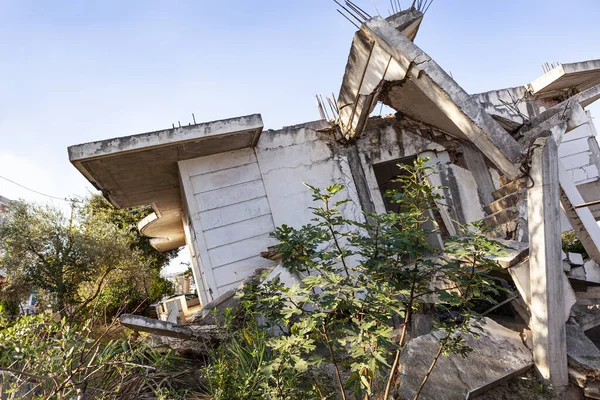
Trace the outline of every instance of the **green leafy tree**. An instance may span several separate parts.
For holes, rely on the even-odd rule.
[[[0,292],[0,298],[10,301],[19,301],[33,289],[55,309],[65,315],[79,314],[96,305],[114,311],[126,295],[132,307],[151,297],[159,298],[162,294],[160,289],[168,289],[160,275],[160,270],[176,252],[162,254],[151,248],[147,238],[142,237],[137,230],[137,223],[150,211],[146,209],[126,210],[116,210],[100,196],[95,195],[82,201],[73,201],[71,211],[68,216],[60,209],[21,202],[12,203],[4,222],[0,227],[0,267],[7,275]],[[16,292],[13,288],[21,286],[23,290]]]

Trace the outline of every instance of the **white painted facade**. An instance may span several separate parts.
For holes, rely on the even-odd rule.
[[[572,179],[574,185],[580,185],[592,182],[598,181],[599,177],[600,155],[600,148],[597,141],[597,133],[590,114],[588,110],[587,114],[588,118],[587,123],[579,126],[564,136],[559,147],[559,156],[563,166]]]
[[[338,199],[351,199],[340,210],[345,217],[364,221],[363,210],[356,182],[357,174],[362,175],[366,184],[366,194],[372,203],[372,210],[378,212],[386,211],[373,166],[416,156],[429,157],[437,172],[431,179],[433,184],[449,186],[443,193],[446,198],[442,218],[452,234],[456,232],[453,220],[468,223],[484,218],[483,202],[479,197],[477,184],[470,170],[453,164],[445,147],[408,130],[390,125],[390,121],[382,119],[352,146],[343,147],[322,130],[328,126],[326,122],[320,121],[263,132],[256,146],[178,162],[181,185],[184,229],[201,300],[205,304],[238,285],[258,268],[272,266],[274,262],[261,257],[260,253],[277,243],[270,235],[276,226],[287,225],[297,228],[309,223],[313,217],[311,207],[315,206],[311,192],[303,183],[322,188],[337,182],[345,187]],[[353,166],[350,151],[356,149],[358,156]]]

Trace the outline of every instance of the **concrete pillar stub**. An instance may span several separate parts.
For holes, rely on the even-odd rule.
[[[566,347],[566,331],[564,319],[564,300],[561,258],[560,213],[560,196],[558,146],[552,137],[537,139],[534,144],[530,173],[534,185],[528,191],[528,222],[530,249],[531,326],[533,337],[533,356],[536,367],[540,374],[556,388],[568,386],[568,371]]]

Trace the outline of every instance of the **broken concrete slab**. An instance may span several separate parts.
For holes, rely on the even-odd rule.
[[[586,281],[596,283],[600,283],[600,266],[593,260],[587,260],[584,264],[585,275],[586,277]]]
[[[125,314],[119,317],[119,320],[122,325],[134,330],[181,339],[192,339],[194,336],[194,332],[190,327],[176,324],[171,322],[148,318],[142,316],[130,314]]]
[[[150,243],[161,252],[185,246],[185,235],[182,220],[183,211],[179,172],[177,162],[202,156],[254,146],[258,140],[264,126],[260,113],[244,116],[145,133],[70,146],[68,150],[71,163],[118,208],[135,207],[152,203],[155,213],[140,225],[146,235],[157,238]]]
[[[532,353],[523,342],[518,332],[507,329],[487,317],[476,323],[481,328],[480,337],[476,339],[469,335],[464,335],[466,344],[474,350],[466,358],[456,355],[450,355],[446,357],[440,357],[432,373],[421,394],[421,399],[437,400],[442,399],[464,399],[469,392],[481,389],[516,372],[525,370],[533,365]],[[437,331],[414,339],[408,342],[401,356],[401,369],[399,395],[403,398],[413,398],[419,386],[439,348],[439,341],[446,333]]]
[[[498,264],[504,268],[508,268],[512,267],[521,262],[528,257],[529,253],[529,244],[527,243],[512,240],[496,239],[494,240],[506,247],[503,250],[503,254],[499,256],[489,257],[498,262]]]
[[[529,266],[529,260],[526,260],[517,265],[511,266],[508,270],[526,306],[530,309],[531,307],[531,284]],[[561,278],[562,282],[564,301],[564,321],[566,322],[570,316],[572,307],[576,304],[577,300],[576,294],[571,285],[567,277],[564,273]],[[529,318],[524,320],[529,324]]]
[[[393,79],[402,69],[396,62],[361,29],[356,34],[353,40],[338,98],[339,120],[343,135],[348,139],[360,135],[364,129],[369,116],[376,103],[382,87],[382,82],[386,79]],[[424,15],[416,9],[408,9],[394,15],[385,20],[399,34],[406,36],[409,41],[414,39]]]
[[[585,375],[589,379],[593,380],[600,379],[600,351],[586,335],[580,326],[569,323],[566,324],[567,342],[567,350],[569,367]]]

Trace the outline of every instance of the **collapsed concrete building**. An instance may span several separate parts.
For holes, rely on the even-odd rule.
[[[501,263],[519,291],[512,304],[517,319],[530,329],[533,340],[526,363],[501,371],[499,376],[510,377],[533,363],[540,374],[557,388],[568,385],[569,377],[594,397],[594,380],[600,376],[600,352],[591,342],[600,326],[600,168],[600,151],[590,113],[584,109],[600,97],[600,60],[554,65],[542,76],[526,85],[470,95],[414,42],[424,14],[413,8],[385,18],[366,18],[354,37],[333,117],[275,130],[264,130],[261,115],[257,114],[70,146],[69,161],[118,208],[151,204],[155,212],[139,224],[140,230],[160,252],[187,245],[202,305],[218,304],[256,270],[278,263],[259,254],[276,244],[269,234],[282,224],[298,228],[311,220],[312,196],[302,181],[321,188],[337,182],[345,187],[343,195],[351,200],[340,210],[347,219],[364,220],[363,211],[383,213],[392,209],[382,194],[392,187],[391,179],[399,173],[398,163],[411,163],[417,157],[428,157],[436,172],[431,178],[433,184],[445,186],[438,218],[441,234],[457,235],[459,225],[481,220],[514,250]],[[564,254],[561,249],[561,233],[573,229],[590,257],[586,261],[578,254]],[[386,118],[370,116],[379,101],[395,110],[395,114]],[[460,389],[463,396],[486,386],[488,377]]]

